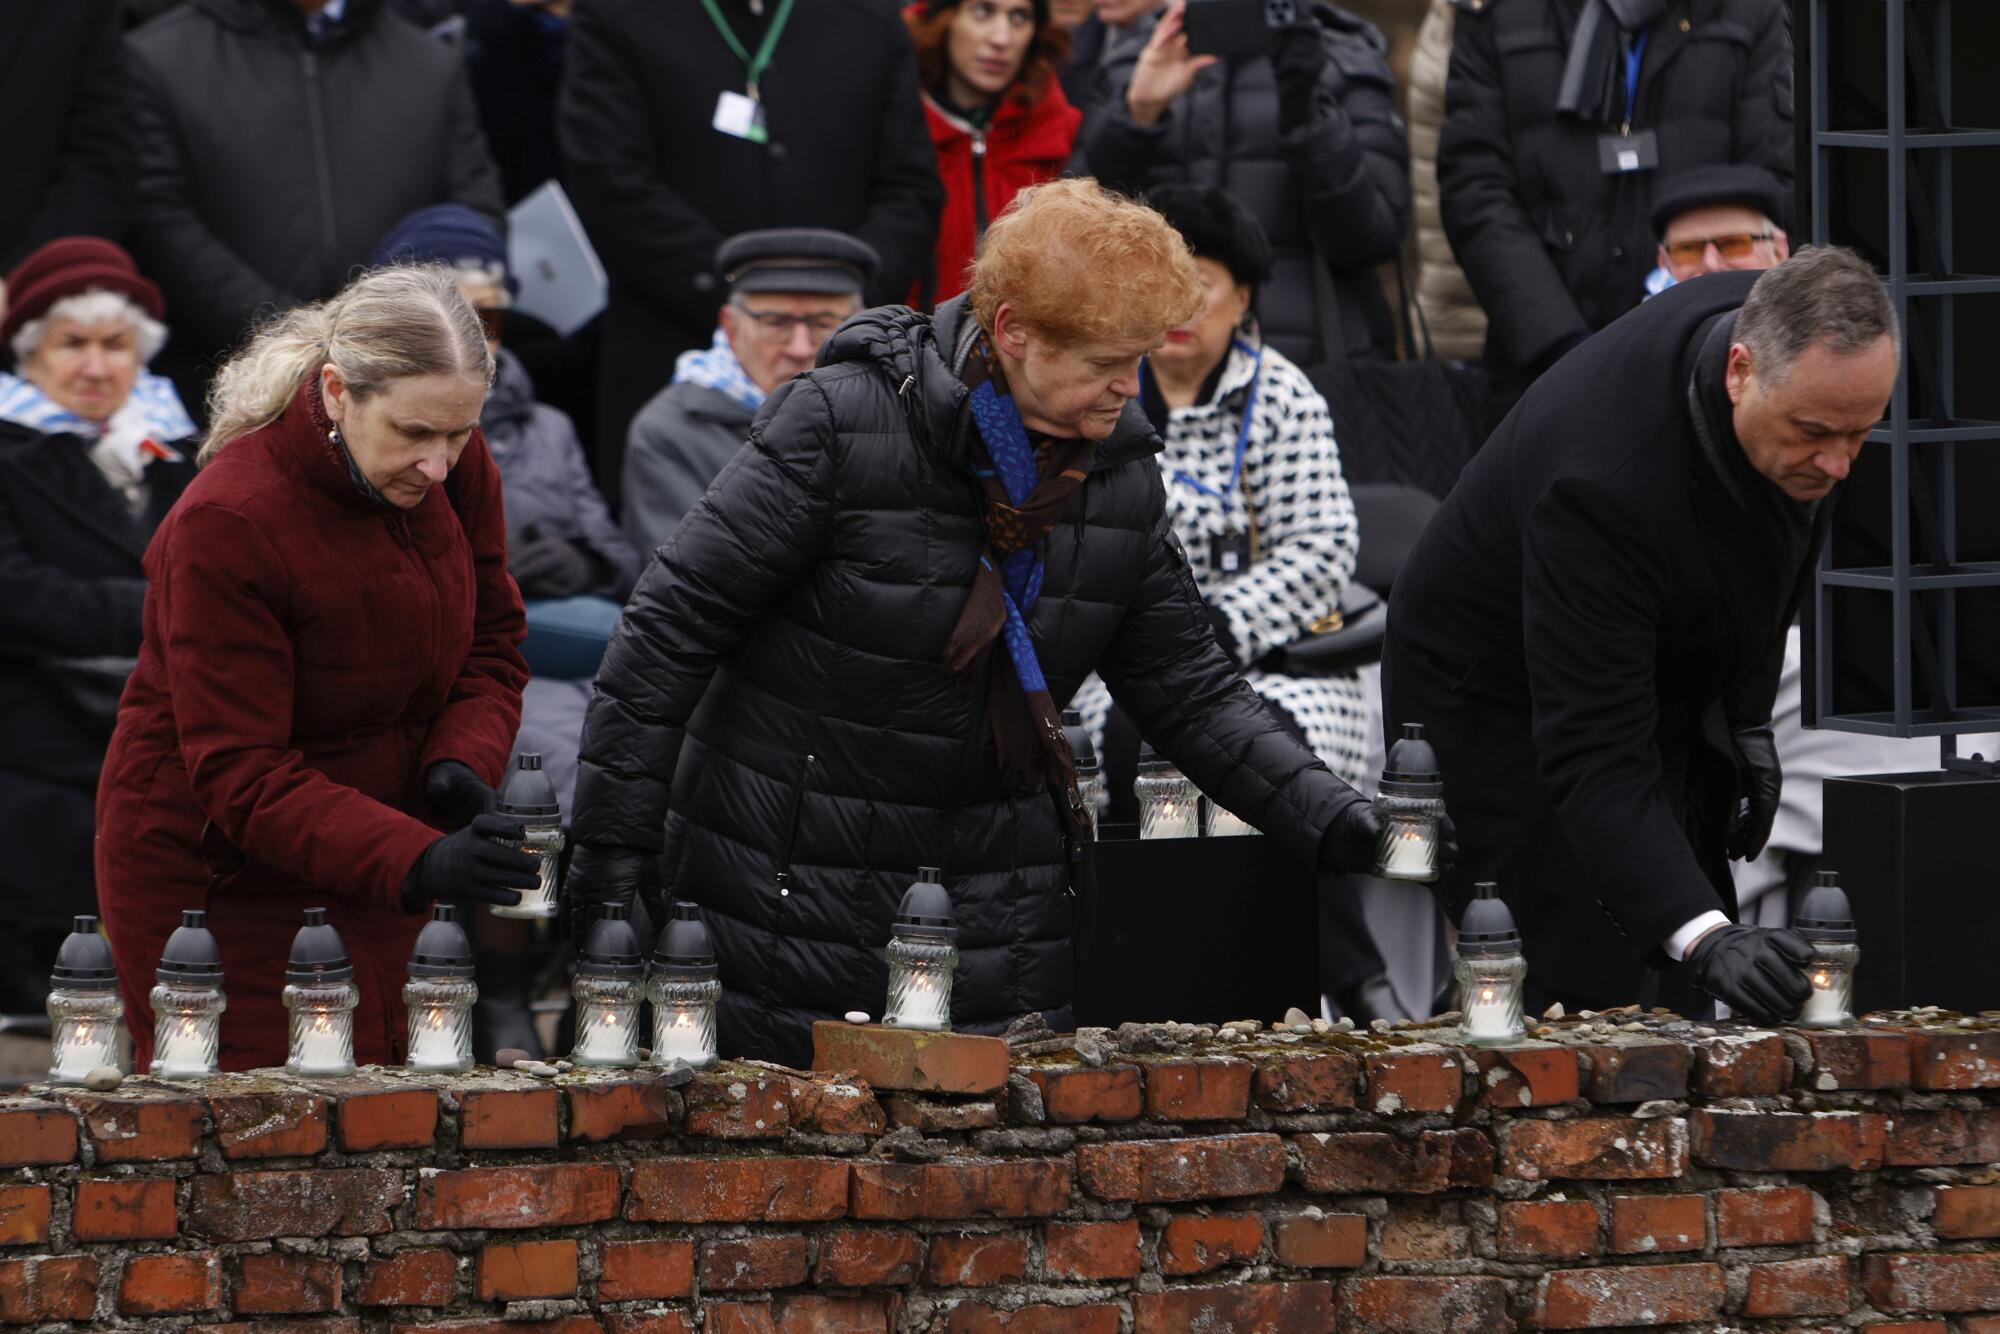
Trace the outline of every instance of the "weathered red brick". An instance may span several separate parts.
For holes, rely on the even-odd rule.
[[[1883,1165],[1887,1123],[1881,1114],[1836,1112],[1799,1114],[1700,1110],[1690,1115],[1694,1160],[1703,1165],[1733,1170],[1799,1172],[1842,1170],[1867,1172]]]
[[[1253,1096],[1258,1106],[1272,1112],[1318,1112],[1350,1109],[1356,1106],[1362,1083],[1362,1065],[1354,1055],[1337,1051],[1304,1051],[1259,1058],[1253,1080]]]
[[[1814,1238],[1814,1196],[1811,1190],[1797,1188],[1721,1190],[1715,1194],[1717,1246],[1723,1247],[1805,1244]]]
[[[95,1312],[98,1276],[97,1260],[89,1257],[36,1258],[0,1262],[0,1322],[27,1323],[60,1320],[87,1320]]]
[[[100,1163],[160,1161],[194,1157],[204,1116],[203,1104],[196,1098],[184,1096],[152,1096],[142,1095],[75,1096],[73,1100]]]
[[[1909,1040],[1905,1033],[1871,1030],[1852,1031],[1808,1031],[1804,1035],[1813,1049],[1814,1063],[1810,1077],[1802,1077],[1802,1082],[1820,1090],[1909,1088],[1912,1073]]]
[[[915,1282],[921,1270],[924,1252],[923,1238],[914,1232],[879,1229],[848,1229],[821,1233],[814,1275],[815,1285],[837,1287],[901,1287]]]
[[[69,1108],[26,1102],[14,1102],[0,1106],[0,1167],[61,1164],[76,1160],[78,1145],[78,1118]]]
[[[487,1150],[555,1147],[558,1142],[559,1091],[552,1087],[519,1088],[465,1088],[460,1093],[460,1145],[467,1150]]]
[[[1271,1231],[1274,1258],[1281,1264],[1303,1268],[1358,1268],[1367,1262],[1368,1225],[1365,1216],[1349,1214],[1324,1214],[1319,1216],[1297,1215],[1274,1220]]]
[[[2000,1031],[1951,1030],[1947,1031],[1923,1030],[1912,1033],[1910,1040],[1912,1083],[1919,1090],[1968,1090],[2000,1087]]]
[[[1579,1329],[1696,1322],[1719,1316],[1725,1295],[1721,1268],[1713,1264],[1683,1264],[1663,1266],[1633,1266],[1559,1271],[1545,1276],[1537,1293],[1534,1318],[1539,1327],[1553,1329]]]
[[[613,1164],[569,1163],[445,1171],[420,1178],[415,1201],[416,1226],[424,1231],[469,1228],[528,1228],[581,1225],[615,1217],[619,1201],[619,1169]]]
[[[1386,1261],[1412,1261],[1456,1259],[1472,1254],[1471,1230],[1458,1200],[1399,1199],[1392,1202],[1382,1224],[1378,1243],[1379,1257]]]
[[[1250,1334],[1254,1331],[1287,1334],[1296,1331],[1325,1331],[1333,1327],[1332,1283],[1325,1282],[1249,1283],[1174,1289],[1158,1293],[1140,1293],[1133,1298],[1134,1334],[1186,1334],[1191,1330],[1211,1331],[1215,1334]]]
[[[934,1286],[990,1286],[1023,1281],[1028,1261],[1028,1242],[1025,1234],[1001,1232],[944,1232],[930,1235],[925,1268],[925,1282]]]
[[[1412,1138],[1376,1132],[1318,1133],[1294,1135],[1290,1140],[1301,1156],[1304,1182],[1309,1191],[1322,1194],[1383,1193],[1415,1194],[1432,1193],[1450,1188],[1456,1136],[1449,1132],[1425,1132]]]
[[[879,1294],[828,1296],[812,1294],[781,1294],[770,1301],[705,1303],[704,1308],[703,1334],[888,1334],[896,1298]]]
[[[878,1134],[887,1127],[885,1111],[874,1092],[864,1084],[820,1077],[812,1080],[792,1080],[792,1126],[805,1131],[831,1135]]]
[[[1247,1111],[1253,1067],[1246,1061],[1231,1059],[1207,1059],[1199,1060],[1164,1060],[1147,1063],[1145,1080],[1147,1113],[1152,1119],[1176,1121],[1241,1119]]]
[[[71,1234],[79,1242],[94,1242],[174,1239],[178,1230],[175,1183],[172,1178],[130,1178],[113,1180],[87,1179],[77,1182],[71,1224]]]
[[[1085,1190],[1101,1200],[1152,1203],[1269,1194],[1282,1187],[1285,1174],[1284,1144],[1273,1134],[1244,1134],[1202,1139],[1173,1139],[1080,1145],[1076,1152],[1077,1175]]]
[[[1599,1212],[1596,1205],[1586,1200],[1536,1200],[1497,1203],[1496,1253],[1502,1260],[1572,1259],[1601,1253]]]
[[[329,1100],[315,1092],[301,1089],[226,1089],[207,1092],[206,1099],[216,1139],[226,1158],[239,1160],[272,1157],[307,1157],[323,1152],[329,1143]]]
[[[480,1301],[503,1301],[574,1296],[578,1285],[577,1243],[571,1239],[490,1244],[480,1248],[475,1279],[475,1294]]]
[[[1079,1306],[1030,1305],[1007,1311],[979,1302],[961,1302],[940,1317],[931,1327],[931,1334],[1119,1334],[1123,1313],[1119,1306],[1103,1304]]]
[[[1788,1087],[1792,1078],[1791,1063],[1783,1037],[1774,1033],[1730,1034],[1705,1040],[1696,1046],[1695,1091],[1704,1098],[1751,1097],[1776,1096]]]
[[[124,1315],[171,1315],[210,1311],[221,1304],[221,1277],[219,1261],[213,1252],[135,1255],[128,1258],[119,1283],[116,1308]]]
[[[973,1035],[856,1025],[834,1021],[818,1021],[813,1028],[813,1069],[817,1071],[851,1071],[872,1088],[903,1091],[969,1094],[991,1093],[1004,1087],[1009,1068],[1008,1049],[1003,1039]]]
[[[2000,1237],[2000,1187],[1986,1184],[1937,1189],[1932,1226],[1938,1236],[1952,1239]]]
[[[657,1077],[637,1076],[626,1078],[601,1078],[569,1085],[564,1091],[569,1103],[569,1122],[567,1137],[570,1141],[593,1142],[658,1138],[670,1132],[681,1117],[681,1096]]]
[[[1049,1224],[1045,1234],[1046,1267],[1051,1278],[1090,1280],[1135,1278],[1141,1269],[1140,1230],[1136,1220]]]
[[[448,1306],[457,1294],[457,1257],[452,1252],[439,1249],[411,1249],[367,1262],[362,1269],[360,1287],[354,1299],[361,1306]]]
[[[1337,1328],[1345,1334],[1499,1334],[1517,1328],[1507,1312],[1507,1285],[1503,1279],[1482,1277],[1373,1277],[1347,1279],[1340,1284]]]
[[[322,1168],[293,1171],[242,1171],[195,1176],[188,1201],[187,1232],[219,1241],[243,1242],[280,1237],[314,1237],[330,1235],[372,1235],[392,1230],[393,1212],[403,1201],[402,1173],[388,1169]]]
[[[48,1185],[0,1185],[0,1245],[36,1244],[48,1240],[52,1211],[52,1191]]]
[[[334,1311],[340,1305],[342,1284],[340,1262],[327,1257],[273,1253],[237,1257],[232,1308],[237,1314],[265,1314],[316,1313]]]
[[[1611,1202],[1610,1250],[1616,1254],[1652,1254],[1702,1250],[1706,1244],[1706,1201],[1702,1195],[1644,1195],[1614,1197]]]
[[[1641,1039],[1613,1043],[1589,1045],[1581,1049],[1592,1063],[1585,1095],[1599,1105],[1617,1105],[1659,1100],[1678,1100],[1686,1098],[1695,1055],[1684,1043]]]
[[[771,1289],[802,1285],[808,1277],[807,1239],[799,1235],[762,1235],[708,1242],[700,1255],[700,1281],[703,1292],[727,1292]]]
[[[627,1217],[638,1222],[795,1222],[837,1219],[846,1214],[849,1194],[849,1163],[827,1158],[661,1158],[641,1162],[634,1168]]]
[[[343,1151],[356,1152],[428,1148],[434,1144],[440,1109],[440,1098],[435,1090],[422,1088],[371,1088],[361,1084],[350,1091],[343,1089],[336,1097],[337,1136]]]
[[[913,1127],[923,1133],[963,1133],[996,1127],[1001,1119],[997,1102],[990,1099],[948,1101],[900,1094],[888,1094],[880,1100],[881,1109],[893,1125]]]
[[[1366,1064],[1367,1091],[1364,1105],[1378,1113],[1418,1112],[1448,1112],[1455,1109],[1463,1091],[1465,1073],[1468,1063],[1464,1052],[1455,1048],[1412,1046],[1369,1055]]]
[[[186,1334],[363,1334],[360,1319],[349,1317],[294,1318],[236,1321],[224,1323],[202,1323],[188,1326]],[[397,1325],[390,1328],[398,1334],[406,1334],[420,1328],[427,1334],[436,1329],[460,1330],[466,1327],[458,1325],[418,1326]],[[524,1334],[528,1330],[543,1331],[551,1329],[549,1324],[507,1326],[504,1334]]]
[[[1262,1252],[1264,1240],[1263,1220],[1256,1214],[1182,1215],[1172,1218],[1161,1233],[1158,1245],[1158,1266],[1161,1273],[1172,1277],[1206,1273],[1222,1265],[1255,1260]]]
[[[1850,1305],[1847,1258],[1839,1255],[1751,1265],[1748,1270],[1748,1284],[1742,1315],[1753,1317],[1800,1316],[1826,1316],[1846,1314]]]
[[[918,1218],[960,1220],[982,1217],[1050,1216],[1062,1212],[1069,1202],[1073,1177],[1068,1159],[1050,1160],[959,1160],[922,1165],[867,1162],[853,1163],[850,1213],[857,1219],[905,1220]]]
[[[692,1295],[694,1275],[694,1243],[686,1240],[606,1241],[600,1250],[600,1274],[597,1290],[598,1301],[606,1302],[685,1297]]]
[[[1145,1104],[1140,1070],[1131,1064],[1095,1068],[1031,1068],[1024,1073],[1042,1091],[1048,1121],[1059,1124],[1074,1124],[1092,1121],[1116,1122],[1132,1120],[1141,1115]]]
[[[1603,1117],[1564,1121],[1531,1120],[1515,1122],[1502,1130],[1501,1171],[1508,1176],[1525,1180],[1580,1179],[1613,1180],[1668,1179],[1680,1176],[1685,1169],[1687,1142],[1686,1123],[1677,1118],[1639,1119]]]
[[[604,1318],[604,1329],[610,1334],[696,1334],[695,1318],[689,1311],[663,1310],[607,1313]]]
[[[687,1133],[694,1135],[728,1140],[782,1138],[792,1127],[793,1080],[784,1076],[725,1067],[700,1074],[682,1089]]]
[[[1915,1166],[2000,1163],[2000,1109],[1973,1110],[1941,1109],[1900,1109],[1892,1115],[1884,1159],[1889,1166]]]
[[[1579,1053],[1575,1048],[1561,1045],[1528,1043],[1517,1046],[1469,1049],[1466,1054],[1474,1073],[1481,1105],[1501,1109],[1557,1105],[1577,1100],[1582,1096]]]
[[[445,1321],[427,1321],[415,1324],[391,1324],[389,1334],[603,1334],[605,1328],[597,1319],[586,1316],[569,1316],[543,1321],[515,1322],[493,1319],[476,1319]],[[337,1322],[286,1322],[282,1327],[284,1334],[317,1334],[309,1325],[332,1325]],[[268,1326],[235,1325],[213,1329],[250,1334],[253,1328],[268,1330]],[[343,1322],[359,1334],[359,1321]],[[196,1326],[189,1334],[206,1334],[205,1327]],[[343,1334],[343,1331],[328,1330],[325,1334]]]
[[[2000,1310],[2000,1253],[1963,1254],[1866,1254],[1862,1259],[1862,1283],[1870,1304],[1883,1311],[1935,1314]]]

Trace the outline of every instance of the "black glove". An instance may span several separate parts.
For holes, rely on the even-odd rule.
[[[1318,853],[1318,870],[1331,873],[1369,872],[1374,865],[1381,837],[1382,821],[1372,801],[1357,797],[1338,812],[1322,837]]]
[[[1320,80],[1327,60],[1318,21],[1308,19],[1286,28],[1279,36],[1271,56],[1278,93],[1278,124],[1281,134],[1288,134],[1311,123]]]
[[[432,765],[426,773],[424,783],[424,798],[432,811],[454,826],[464,826],[483,814],[489,814],[497,809],[498,799],[496,792],[469,767],[455,760],[443,760]]]
[[[647,851],[630,846],[578,844],[574,847],[564,883],[564,924],[572,938],[580,940],[602,906],[614,904],[630,906],[642,892],[648,896],[648,910],[655,922],[662,920],[657,891],[657,858]]]
[[[1727,842],[1728,857],[1747,862],[1757,857],[1767,845],[1779,807],[1782,784],[1782,773],[1771,726],[1767,724],[1737,731],[1732,738],[1747,794],[1732,817]]]
[[[566,539],[547,538],[528,542],[511,552],[508,567],[524,597],[555,598],[572,596],[582,592],[594,582],[597,572],[588,554],[577,544]]]
[[[1812,945],[1796,931],[1732,924],[1715,928],[1698,941],[1687,957],[1697,988],[1760,1023],[1781,1023],[1796,1017],[1811,992],[1803,970],[1817,955]]]
[[[404,911],[419,912],[427,902],[438,899],[468,899],[505,907],[519,904],[522,891],[539,885],[539,858],[492,840],[519,837],[521,822],[494,814],[480,814],[464,829],[441,837],[426,848],[405,879],[402,894]]]

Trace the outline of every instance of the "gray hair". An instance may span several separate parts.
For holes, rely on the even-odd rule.
[[[1824,341],[1836,355],[1854,355],[1887,336],[1900,357],[1901,342],[1896,310],[1879,275],[1852,250],[1835,245],[1806,247],[1764,273],[1754,285],[1737,318],[1731,337],[1748,348],[1757,374],[1772,382],[1782,382],[1805,349]]]
[[[356,397],[365,400],[398,378],[431,374],[464,375],[490,385],[496,367],[478,318],[458,288],[455,271],[441,264],[389,266],[364,272],[329,300],[290,309],[267,322],[219,371],[209,395],[210,427],[197,459],[204,464],[233,440],[269,425],[281,415],[303,383],[330,363]]]
[[[168,329],[124,293],[92,288],[82,293],[65,297],[55,302],[38,318],[25,322],[15,334],[10,346],[16,366],[25,365],[40,347],[52,322],[61,319],[69,319],[81,324],[92,324],[114,320],[125,321],[133,330],[140,366],[147,365],[165,343]]]

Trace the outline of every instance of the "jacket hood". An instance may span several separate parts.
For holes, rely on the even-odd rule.
[[[304,40],[306,25],[305,16],[291,0],[190,0],[193,5],[222,25],[239,31]],[[342,19],[328,39],[329,44],[336,43],[370,26],[377,18],[385,0],[347,0]]]

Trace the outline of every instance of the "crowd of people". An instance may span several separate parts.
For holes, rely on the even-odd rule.
[[[31,1009],[51,928],[101,907],[135,1011],[179,908],[208,906],[232,981],[227,1058],[271,1064],[280,936],[307,902],[331,904],[371,1006],[362,1059],[396,1051],[397,976],[430,898],[509,898],[523,868],[480,833],[511,752],[539,752],[576,827],[573,903],[701,901],[725,967],[724,1048],[795,1059],[803,1020],[872,990],[896,893],[916,865],[944,865],[964,920],[966,1024],[1068,1005],[1074,774],[1056,715],[1076,707],[1119,788],[1143,739],[1328,877],[1365,870],[1385,722],[1378,640],[1322,653],[1363,573],[1386,595],[1404,550],[1444,495],[1398,500],[1342,464],[1342,410],[1323,368],[1390,364],[1428,350],[1483,366],[1490,427],[1593,335],[1678,283],[1788,259],[1794,137],[1789,16],[1783,0],[1309,0],[1246,49],[1205,51],[1187,10],[1227,0],[189,0],[72,0],[25,11],[0,58],[0,312],[0,716],[0,827],[23,853],[0,876],[8,1010]],[[608,306],[569,337],[513,307],[506,210],[557,181],[608,275]],[[1389,1018],[1433,1002],[1391,964],[1434,951],[1434,932],[1388,939],[1347,890],[1325,895],[1326,1012]],[[479,914],[480,1050],[533,1049],[534,933]],[[530,663],[522,627],[548,607],[602,627],[603,667]],[[1818,829],[1798,818],[1756,883],[1801,884]],[[1663,942],[1591,946],[1612,973]],[[1781,928],[1782,892],[1754,916]]]

